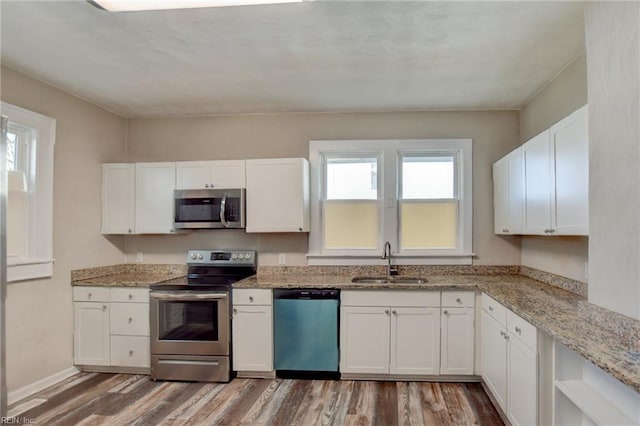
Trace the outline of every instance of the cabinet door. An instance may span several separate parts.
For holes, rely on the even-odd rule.
[[[135,186],[135,164],[102,164],[102,225],[101,232],[104,234],[129,234],[134,232]]]
[[[510,154],[507,158],[508,196],[507,228],[510,234],[519,234],[523,232],[524,187],[524,166],[522,149],[518,148]]]
[[[202,189],[209,188],[211,181],[211,175],[210,171],[211,167],[211,162],[207,161],[188,161],[184,162],[176,162],[176,189]]]
[[[494,233],[499,234],[509,234],[508,221],[509,214],[508,185],[508,167],[507,158],[502,158],[493,164],[493,180],[494,202]]]
[[[442,324],[441,331],[441,363],[440,374],[465,375],[472,375],[474,371],[474,308],[466,308],[443,308],[441,320]]]
[[[549,130],[546,130],[533,138],[523,145],[523,151],[525,170],[525,204],[524,221],[525,219],[524,232],[527,234],[533,234],[548,235],[551,228],[551,184],[553,180],[550,153]]]
[[[211,161],[211,183],[213,188],[218,188],[222,189],[229,188],[246,188],[245,167],[245,160],[226,160],[222,161]]]
[[[408,308],[391,308],[391,335],[390,374],[414,374],[435,375],[439,374],[440,366],[440,308]]]
[[[504,328],[493,318],[483,310],[481,316],[481,346],[482,368],[482,376],[489,389],[502,409],[506,409],[507,384],[506,380],[507,362],[507,352]]]
[[[74,302],[74,362],[78,365],[109,365],[109,307],[107,303],[84,302]]]
[[[588,154],[588,132],[587,113],[586,106],[555,125],[551,129],[551,138],[554,157],[555,185],[555,201],[552,213],[552,226],[556,234],[565,235],[588,235],[588,167],[589,163]]]
[[[175,186],[175,163],[136,163],[136,216],[135,220],[136,226],[136,233],[150,233],[161,234],[174,232],[173,221],[174,198],[173,193]]]
[[[390,316],[390,309],[382,307],[343,307],[341,308],[340,325],[340,373],[360,373],[385,374],[389,372]]]
[[[273,334],[272,325],[273,323],[271,306],[256,306],[234,305],[233,310],[232,328],[233,334],[233,370],[238,371],[273,371]]]
[[[537,357],[536,353],[526,346],[517,338],[509,332],[508,339],[507,388],[509,393],[507,400],[507,416],[513,425],[537,425]]]
[[[246,160],[246,205],[247,213],[246,232],[309,232],[309,170],[308,161],[303,158],[287,159]]]

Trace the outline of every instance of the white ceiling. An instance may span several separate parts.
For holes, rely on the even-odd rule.
[[[127,117],[135,117],[266,112],[355,111],[502,108],[519,108],[542,87],[584,50],[583,2],[459,2],[411,1],[320,1],[291,4],[145,12],[111,13],[97,9],[83,1],[5,1],[1,1],[1,63],[33,76]]]

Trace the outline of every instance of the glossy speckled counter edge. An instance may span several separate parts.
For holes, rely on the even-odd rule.
[[[109,266],[83,269],[71,271],[71,285],[78,285],[105,286],[124,287],[147,287],[152,284],[180,277],[186,275],[186,266],[178,264],[120,264]]]
[[[575,293],[584,297],[588,297],[588,286],[586,283],[532,268],[524,266],[520,266],[519,274],[532,279]]]

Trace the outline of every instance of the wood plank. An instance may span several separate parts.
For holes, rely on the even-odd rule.
[[[27,410],[19,415],[34,419],[38,424],[55,425],[214,425],[255,425],[260,424],[287,425],[407,425],[502,424],[500,417],[479,383],[380,382],[363,381],[236,379],[229,383],[152,382],[147,376],[136,375],[83,373],[21,402]],[[29,408],[29,404],[39,404],[35,407]]]

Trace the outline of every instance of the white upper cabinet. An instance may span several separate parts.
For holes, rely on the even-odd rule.
[[[588,138],[587,105],[525,143],[521,148],[524,166],[524,225],[523,234],[551,235],[588,235]],[[498,231],[498,221],[505,222],[504,204],[506,195],[498,194],[495,199],[496,219],[496,233],[504,233]],[[505,191],[503,183],[501,187],[494,187],[496,191]],[[497,176],[504,176],[506,172],[498,169]]]
[[[221,160],[219,161],[189,161],[176,163],[176,189],[203,189],[214,188],[218,189],[241,188],[246,188],[245,171],[245,160]]]
[[[102,225],[101,232],[104,234],[130,234],[134,232],[135,224],[135,164],[113,163],[113,164],[102,164]]]
[[[521,234],[523,230],[524,183],[524,169],[522,149],[518,148],[506,156],[494,163],[493,168],[494,200],[494,232],[497,234]]]
[[[173,223],[174,217],[173,213],[175,181],[176,174],[175,163],[163,162],[159,163],[136,163],[135,208],[135,233],[148,233],[161,234],[174,232]]]
[[[246,207],[247,213],[246,232],[308,232],[310,223],[309,218],[309,162],[303,158],[286,158],[284,159],[266,159],[246,160]]]
[[[588,235],[589,210],[588,195],[588,167],[589,161],[588,154],[589,150],[588,137],[588,119],[587,108],[583,107],[565,119],[554,125],[550,130],[552,153],[555,163],[554,171],[555,183],[554,203],[552,203],[552,228],[554,233],[562,235]]]

